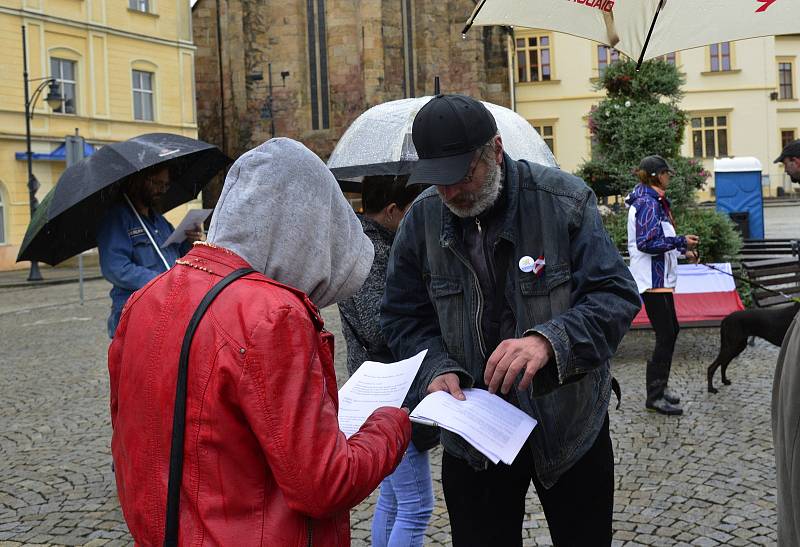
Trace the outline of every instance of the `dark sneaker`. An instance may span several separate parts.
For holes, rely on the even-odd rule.
[[[663,398],[668,402],[674,405],[678,405],[681,400],[679,396],[668,387],[664,389]]]
[[[646,410],[653,412],[657,412],[666,415],[682,415],[683,411],[680,406],[669,402],[663,397],[650,403],[646,403]]]

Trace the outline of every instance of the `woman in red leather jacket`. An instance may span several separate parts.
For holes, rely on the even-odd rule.
[[[411,429],[405,409],[378,408],[357,433],[348,439],[338,430],[338,405],[332,335],[324,329],[318,309],[350,296],[359,288],[369,271],[374,249],[324,163],[301,144],[288,139],[273,139],[241,156],[229,172],[214,214],[207,244],[198,244],[171,269],[134,294],[126,305],[108,357],[111,382],[112,447],[119,498],[127,524],[137,545],[160,545],[163,541],[173,408],[180,346],[192,313],[208,290],[231,271],[249,266],[258,271],[234,282],[214,300],[197,328],[190,354],[179,534],[180,545],[340,546],[350,544],[349,509],[363,501],[396,466],[409,444]]]

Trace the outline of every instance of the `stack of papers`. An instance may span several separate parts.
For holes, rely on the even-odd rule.
[[[179,225],[165,242],[160,247],[165,248],[174,243],[181,243],[186,240],[186,236],[185,232],[188,230],[196,230],[202,227],[203,223],[213,210],[211,209],[190,209]]]
[[[538,422],[533,418],[496,395],[480,389],[463,389],[466,401],[461,401],[446,392],[434,392],[425,397],[410,415],[411,420],[418,423],[440,427],[460,435],[495,464],[501,461],[510,466]]]
[[[510,466],[538,422],[498,396],[480,389],[463,389],[466,401],[459,401],[447,392],[437,392],[427,395],[409,416],[412,421],[449,430],[461,436],[494,463],[503,462]],[[357,432],[376,408],[387,406],[400,408],[427,352],[424,350],[412,358],[389,364],[366,361],[339,390],[339,426],[348,438]]]
[[[424,350],[412,358],[389,364],[368,361],[364,362],[339,391],[339,410],[338,414],[339,428],[348,438],[357,432],[374,410],[380,407],[388,406],[400,408],[427,352]]]

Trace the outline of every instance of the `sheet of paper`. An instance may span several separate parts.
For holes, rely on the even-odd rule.
[[[466,401],[459,401],[446,392],[435,392],[425,397],[411,414],[411,419],[420,423],[432,423],[458,434],[493,461],[502,461],[510,465],[536,425],[536,420],[496,395],[491,394],[487,391],[476,389],[464,389]]]
[[[427,352],[425,350],[410,359],[387,364],[369,361],[364,362],[339,391],[339,426],[348,438],[357,432],[372,412],[379,407],[388,406],[400,408]]]
[[[185,232],[188,230],[194,230],[203,223],[212,211],[212,209],[190,209],[186,215],[175,230],[161,247],[164,248],[174,243],[182,243],[186,238]]]

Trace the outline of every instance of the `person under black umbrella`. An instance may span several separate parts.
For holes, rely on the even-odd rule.
[[[194,199],[213,176],[232,161],[214,145],[180,135],[165,133],[152,133],[104,146],[95,153],[68,168],[63,172],[54,188],[45,196],[32,216],[16,261],[32,260],[55,265],[86,250],[96,247],[99,225],[110,209],[124,202],[122,195],[129,181],[139,173],[152,170],[159,166],[169,168],[169,187],[158,199],[158,212],[165,212]]]
[[[169,168],[161,165],[133,174],[125,184],[124,191],[118,203],[108,211],[98,227],[97,243],[102,274],[113,286],[110,292],[112,304],[108,322],[108,337],[113,338],[123,308],[131,294],[171,267],[177,259],[186,253],[194,242],[203,239],[202,227],[197,226],[196,230],[186,231],[186,239],[181,243],[174,243],[162,248],[162,246],[174,231],[173,227],[157,210],[158,201],[166,194],[170,184]]]

